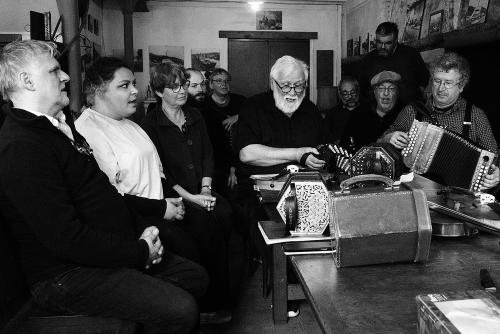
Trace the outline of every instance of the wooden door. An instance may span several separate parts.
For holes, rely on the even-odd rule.
[[[231,92],[240,94],[248,97],[264,91],[269,86],[268,79],[268,72],[265,71],[269,68],[268,61],[268,46],[266,41],[262,40],[249,40],[229,39],[228,48],[228,70],[231,74],[232,80],[230,88]]]
[[[284,55],[289,55],[300,59],[309,64],[309,40],[275,40],[253,39],[229,39],[228,44],[228,70],[232,76],[231,91],[248,97],[269,90],[269,75],[270,69],[276,60]]]

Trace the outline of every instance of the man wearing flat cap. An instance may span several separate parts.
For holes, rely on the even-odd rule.
[[[398,100],[399,92],[399,84],[401,77],[398,73],[391,71],[382,71],[373,76],[370,81],[372,89],[372,101],[370,107],[364,110],[355,117],[351,118],[341,141],[342,146],[353,142],[357,149],[368,144],[375,142],[394,121],[402,107]]]
[[[361,63],[359,70],[359,80],[362,93],[364,97],[369,93],[370,81],[376,74],[382,71],[392,71],[398,73],[401,77],[399,84],[399,99],[405,105],[413,101],[422,99],[422,93],[427,85],[429,80],[429,72],[419,52],[415,49],[409,46],[398,43],[398,26],[392,22],[382,22],[377,28],[375,32],[375,37],[376,49],[365,55]]]

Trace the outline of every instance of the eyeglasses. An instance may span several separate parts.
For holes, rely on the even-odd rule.
[[[439,87],[443,84],[446,89],[449,89],[461,83],[459,82],[461,81],[452,82],[454,81],[445,81],[438,79],[433,79],[432,81],[434,86]]]
[[[340,94],[344,97],[350,96],[354,96],[358,94],[359,93],[355,90],[350,90],[352,91],[341,91]]]
[[[197,89],[198,87],[199,86],[203,88],[207,87],[206,86],[206,82],[204,81],[200,82],[202,83],[192,83],[188,86],[194,89]]]
[[[177,84],[172,87],[166,87],[169,88],[172,92],[176,93],[180,92],[181,86],[185,91],[190,86],[190,82],[189,80],[184,83],[185,84],[179,85]]]
[[[396,93],[397,89],[396,87],[387,87],[379,86],[375,88],[379,93],[385,93],[386,91],[392,94]]]
[[[288,84],[286,84],[282,86],[274,79],[273,79],[276,84],[280,89],[283,93],[287,94],[288,93],[293,89],[295,93],[296,94],[300,94],[305,90],[306,86],[305,84],[301,84],[292,86]]]
[[[222,79],[213,79],[212,82],[214,82],[218,85],[226,84],[226,85],[230,83],[232,81],[229,79],[224,80]]]

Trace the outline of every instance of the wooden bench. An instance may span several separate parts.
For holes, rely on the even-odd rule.
[[[3,224],[0,216],[0,263],[2,270],[0,277],[0,334],[10,333],[29,334],[75,334],[79,333],[96,334],[133,334],[137,332],[138,325],[132,322],[109,318],[90,316],[57,314],[41,309],[34,304],[14,252],[13,241],[10,237],[8,227]]]

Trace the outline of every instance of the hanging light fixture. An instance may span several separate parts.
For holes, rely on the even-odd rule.
[[[260,7],[263,3],[263,1],[248,1],[248,3],[253,11],[256,11],[260,9]]]

